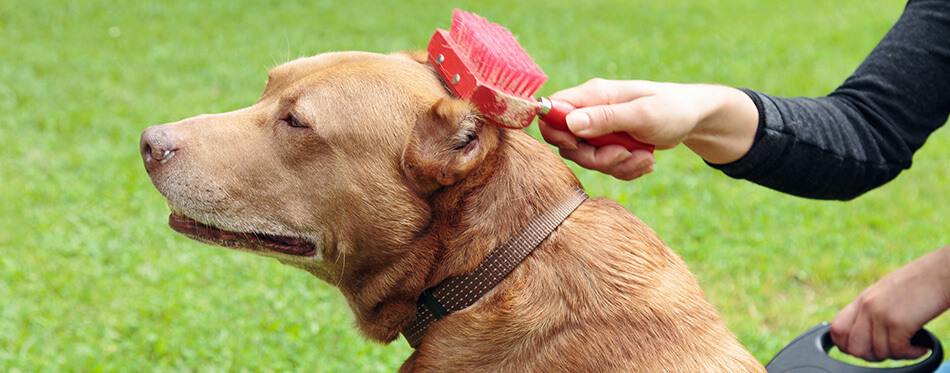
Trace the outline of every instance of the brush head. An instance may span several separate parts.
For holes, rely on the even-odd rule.
[[[449,35],[456,43],[460,55],[467,56],[473,71],[483,83],[492,85],[506,93],[525,98],[530,98],[548,78],[540,68],[519,44],[512,33],[503,27],[475,14],[455,9]]]
[[[518,129],[528,127],[540,109],[540,104],[530,96],[546,81],[547,77],[517,42],[512,34],[502,27],[472,13],[456,10],[450,31],[436,30],[427,48],[429,61],[449,90],[457,97],[470,101],[486,119],[501,127]]]

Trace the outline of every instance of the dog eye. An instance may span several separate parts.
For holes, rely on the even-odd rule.
[[[307,128],[309,127],[301,123],[297,117],[292,114],[288,113],[288,114],[281,118],[280,121],[285,122],[288,126],[298,128]]]

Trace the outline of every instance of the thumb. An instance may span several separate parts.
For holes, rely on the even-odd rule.
[[[922,357],[930,351],[928,348],[917,346],[910,345],[907,349],[899,352],[893,352],[895,357],[901,359],[916,359]]]
[[[586,138],[591,138],[600,136],[615,132],[627,132],[634,131],[637,126],[638,120],[635,105],[631,102],[620,104],[592,106],[575,110],[567,115],[565,119],[570,130],[574,134],[579,137]]]
[[[910,344],[913,336],[913,332],[909,333],[910,335],[900,333],[903,331],[892,331],[889,334],[889,342],[892,354],[894,357],[904,359],[915,359],[920,357],[927,353],[930,349],[923,347]]]

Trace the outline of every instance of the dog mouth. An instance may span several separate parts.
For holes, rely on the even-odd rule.
[[[197,241],[230,248],[245,248],[253,250],[268,250],[295,256],[313,256],[316,252],[316,245],[299,238],[258,233],[234,232],[221,229],[195,220],[172,208],[172,212],[169,216],[169,226],[177,232]]]

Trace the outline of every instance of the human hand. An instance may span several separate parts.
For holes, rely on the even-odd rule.
[[[868,361],[880,361],[888,358],[909,359],[919,358],[927,352],[927,348],[910,345],[910,338],[929,321],[950,308],[950,245],[927,254],[892,272],[862,292],[860,296],[843,309],[834,320],[831,327],[831,338],[841,351]]]
[[[714,163],[726,163],[736,160],[747,152],[754,138],[758,122],[758,112],[751,100],[742,92],[734,88],[710,85],[663,83],[644,81],[614,81],[594,79],[579,86],[555,93],[550,98],[567,102],[579,108],[566,116],[570,132],[558,130],[541,120],[539,126],[545,140],[559,147],[561,156],[575,162],[583,167],[603,172],[624,180],[631,180],[653,171],[655,159],[650,152],[638,150],[631,152],[618,145],[595,146],[582,142],[578,138],[592,138],[615,132],[626,132],[638,141],[655,145],[658,150],[668,149],[684,143],[705,159]]]

